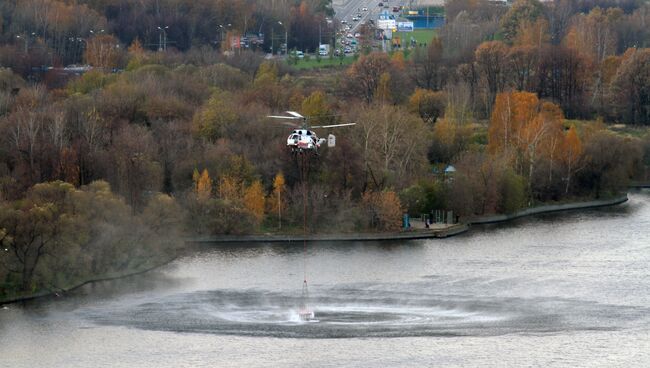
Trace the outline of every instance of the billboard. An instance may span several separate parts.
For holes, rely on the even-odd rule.
[[[379,19],[377,22],[377,28],[385,30],[392,30],[396,28],[396,21],[393,19]]]
[[[414,27],[414,23],[412,22],[398,22],[397,24],[397,28],[398,32],[413,32]]]

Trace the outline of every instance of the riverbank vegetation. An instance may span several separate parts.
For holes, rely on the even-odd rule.
[[[0,300],[16,298],[46,291],[61,291],[93,278],[120,275],[146,269],[169,260],[179,246],[179,236],[174,230],[180,217],[180,209],[168,195],[155,194],[141,213],[135,214],[122,198],[112,193],[107,182],[98,181],[76,188],[70,183],[56,181],[37,184],[26,192],[23,199],[0,202],[0,281]]]
[[[242,33],[260,21],[258,10],[271,6],[269,13],[291,23],[290,46],[311,42],[313,27],[304,19],[323,18],[330,12],[327,1],[247,1],[187,2],[187,6],[174,6],[179,2],[79,2],[21,0],[0,4],[2,16],[0,59],[0,171],[2,258],[2,293],[25,293],[67,285],[88,276],[140,268],[173,255],[177,232],[187,236],[268,232],[294,232],[303,227],[303,209],[310,232],[398,231],[404,211],[414,216],[436,210],[452,210],[461,218],[514,211],[541,203],[611,196],[626,188],[628,180],[647,181],[650,162],[650,59],[649,4],[640,1],[546,2],[519,0],[510,8],[486,1],[449,1],[446,7],[447,23],[429,43],[403,52],[361,54],[351,65],[302,71],[279,59],[268,60],[254,49],[224,54],[211,38],[223,23]],[[286,138],[291,130],[265,117],[291,109],[310,116],[313,124],[356,122],[356,126],[336,129],[336,146],[309,157],[306,183],[301,182],[297,158],[286,149]],[[83,59],[95,67],[75,77],[60,69],[33,70],[47,56],[60,62]],[[159,33],[153,25],[169,23],[170,47],[156,52]],[[85,33],[83,52],[75,51],[68,42],[75,32]],[[76,12],[87,13],[70,24],[59,21]],[[27,41],[17,37],[33,29],[39,32]],[[101,26],[105,33],[85,37]]]

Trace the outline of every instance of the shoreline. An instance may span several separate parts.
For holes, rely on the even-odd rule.
[[[469,225],[479,225],[499,223],[510,221],[521,218],[541,214],[573,211],[583,209],[592,209],[617,205],[628,201],[627,192],[625,194],[614,198],[601,200],[595,200],[583,202],[576,202],[563,204],[549,205],[545,205],[524,209],[511,214],[507,214],[484,216],[475,217],[468,222]]]
[[[610,199],[552,205],[544,205],[526,209],[507,215],[496,215],[476,217],[465,223],[454,224],[444,228],[385,233],[330,234],[316,234],[305,237],[300,235],[228,235],[197,238],[185,240],[185,244],[231,244],[244,243],[301,242],[305,240],[312,242],[341,242],[408,240],[431,239],[435,238],[442,239],[469,232],[472,225],[483,225],[507,222],[521,218],[547,213],[564,212],[613,206],[628,201],[627,192],[623,195]],[[5,305],[28,301],[55,295],[60,292],[65,293],[75,290],[92,283],[115,280],[135,276],[149,272],[173,262],[179,256],[175,256],[168,260],[142,270],[111,276],[106,276],[85,280],[67,288],[61,288],[31,295],[4,300],[0,300],[0,305]]]
[[[307,241],[314,242],[378,241],[427,239],[438,238],[445,238],[469,232],[472,225],[481,225],[506,222],[525,217],[541,214],[598,208],[617,205],[628,201],[627,192],[623,195],[608,199],[552,205],[545,205],[524,209],[511,214],[494,215],[475,217],[464,223],[454,224],[444,228],[436,229],[422,229],[399,232],[345,234],[318,234],[305,236],[288,234],[234,235],[207,236],[187,239],[185,243],[194,244],[212,244],[265,243],[283,242],[287,243]]]
[[[23,296],[5,300],[0,300],[0,306],[23,302],[29,301],[56,295],[58,293],[67,293],[80,288],[86,285],[99,282],[116,280],[135,276],[149,272],[166,265],[172,262],[179,257],[175,256],[166,261],[138,271],[128,272],[122,274],[109,276],[105,275],[101,277],[93,278],[78,282],[67,288],[59,288],[56,290],[42,291],[36,294]]]

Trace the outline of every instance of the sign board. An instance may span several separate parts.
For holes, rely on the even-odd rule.
[[[397,28],[398,32],[413,32],[414,24],[413,22],[398,22],[397,24]]]
[[[386,20],[391,18],[391,14],[388,13],[388,11],[383,11],[379,16],[378,20]]]
[[[381,19],[377,21],[377,28],[385,30],[392,30],[392,29],[396,28],[396,21],[393,19]]]

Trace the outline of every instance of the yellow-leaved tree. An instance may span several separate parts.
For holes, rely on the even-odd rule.
[[[323,124],[330,123],[332,120],[331,111],[327,102],[326,96],[324,92],[320,91],[315,91],[303,100],[301,106],[302,112],[305,116],[309,116],[312,124]]]
[[[206,200],[209,199],[212,193],[212,181],[210,177],[207,169],[204,169],[197,181],[196,188],[197,197],[202,200]]]
[[[572,125],[566,135],[563,142],[561,159],[565,165],[566,171],[566,177],[564,178],[566,182],[565,193],[569,192],[572,177],[578,169],[580,158],[581,160],[583,149],[582,144],[574,125]]]
[[[246,188],[244,196],[244,205],[246,209],[250,212],[259,224],[263,220],[264,214],[265,197],[262,185],[259,180],[255,180],[250,186]]]
[[[403,211],[402,205],[396,193],[390,189],[378,192],[365,192],[363,196],[362,201],[371,218],[370,217],[371,226],[376,227],[377,229],[389,231],[396,231],[400,229]]]
[[[229,175],[221,175],[219,182],[219,195],[223,200],[230,201],[236,201],[242,198],[242,186],[241,182],[234,177]]]
[[[269,211],[274,214],[277,213],[278,217],[278,228],[281,229],[282,210],[284,206],[283,198],[283,193],[285,189],[285,179],[282,173],[278,172],[274,178],[273,187],[273,191],[272,195],[269,199]]]

